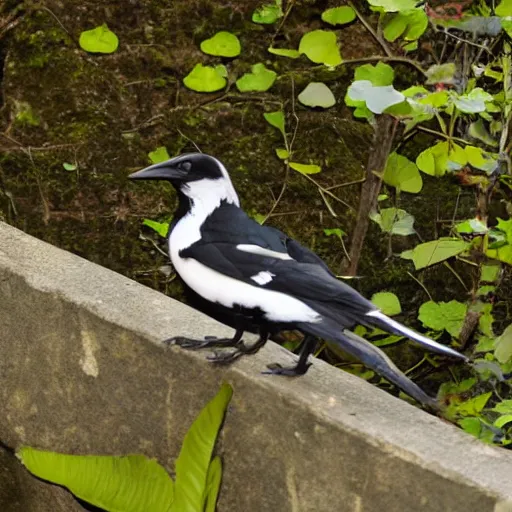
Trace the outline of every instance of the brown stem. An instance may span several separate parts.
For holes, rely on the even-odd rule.
[[[389,154],[390,154],[397,127],[397,123],[391,116],[385,115],[381,115],[377,117],[377,124],[374,135],[373,142],[366,169],[366,179],[362,187],[361,192],[358,211],[355,228],[352,234],[349,253],[350,259],[345,259],[343,263],[344,270],[344,275],[355,276],[357,271],[358,264],[370,221],[369,214],[376,207],[378,195],[380,191],[382,181],[379,175],[384,171]]]

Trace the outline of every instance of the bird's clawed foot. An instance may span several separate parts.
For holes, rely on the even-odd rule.
[[[251,345],[246,345],[241,341],[237,344],[235,349],[231,351],[227,352],[220,352],[216,351],[213,355],[206,358],[213,363],[228,364],[236,360],[243,355],[247,355],[256,353],[264,345],[266,341],[266,336],[265,338],[261,338]]]
[[[210,347],[230,347],[235,346],[243,341],[232,338],[220,338],[213,336],[206,336],[202,339],[193,339],[180,336],[177,336],[164,340],[164,343],[171,345],[176,345],[189,350],[197,350]]]
[[[298,364],[294,366],[288,367],[283,367],[278,363],[268,364],[267,367],[268,369],[262,372],[264,374],[278,375],[294,377],[304,375],[308,370],[312,363]]]

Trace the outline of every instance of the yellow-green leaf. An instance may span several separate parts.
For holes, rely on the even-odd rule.
[[[321,172],[321,167],[317,165],[307,164],[303,164],[294,162],[290,162],[289,165],[291,168],[297,171],[302,174],[308,175],[309,174],[315,174]]]
[[[90,53],[100,53],[109,54],[114,52],[118,49],[119,41],[117,35],[108,28],[107,24],[104,24],[93,29],[82,32],[79,38],[79,44],[81,48]]]

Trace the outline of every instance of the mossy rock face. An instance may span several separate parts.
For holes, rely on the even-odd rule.
[[[174,195],[165,183],[129,183],[126,175],[149,164],[147,153],[164,144],[171,155],[196,148],[220,158],[229,169],[246,211],[264,214],[271,209],[286,178],[286,168],[274,153],[283,143],[278,132],[264,121],[263,112],[285,107],[289,136],[294,132],[294,109],[299,122],[294,145],[294,161],[321,164],[323,171],[314,177],[324,188],[362,179],[373,132],[370,125],[356,121],[342,101],[353,74],[351,68],[342,66],[334,73],[314,71],[305,57],[295,60],[275,57],[267,53],[277,26],[259,26],[250,22],[252,12],[262,0],[240,2],[216,0],[151,0],[131,2],[79,0],[46,1],[46,8],[28,10],[18,24],[0,42],[5,59],[2,86],[1,130],[6,136],[0,138],[0,213],[7,221],[33,235],[180,298],[178,282],[169,285],[165,276],[157,270],[166,261],[150,243],[139,240],[142,218],[168,219],[174,207]],[[269,222],[311,247],[339,272],[343,252],[340,242],[333,237],[325,237],[323,229],[339,227],[350,234],[354,224],[360,185],[336,188],[336,193],[347,205],[331,201],[338,218],[331,217],[315,185],[291,169],[286,189]],[[375,225],[371,227],[360,265],[361,279],[354,284],[368,295],[386,288],[400,295],[406,316],[411,314],[425,298],[422,290],[406,273],[411,264],[398,258],[387,259],[388,242]],[[228,64],[231,82],[259,61],[278,72],[278,82],[266,93],[242,96],[233,85],[227,93],[199,94],[186,89],[181,80],[197,64]],[[421,196],[402,195],[400,206],[415,215],[422,237],[432,240],[436,230],[435,219],[452,217],[458,187],[445,180],[427,180]],[[277,41],[281,47],[296,48],[304,32],[321,27],[320,14],[330,2],[299,1],[284,25]],[[109,55],[89,55],[78,47],[79,33],[105,23],[120,37],[119,51]],[[242,54],[232,61],[203,55],[198,44],[221,29],[235,32],[242,44]],[[310,80],[325,79],[338,101],[334,108],[321,112],[300,106],[294,99]],[[379,49],[357,23],[338,32],[342,54],[345,60],[379,53]],[[426,274],[425,282],[438,300],[461,293],[460,283],[442,266]],[[394,253],[412,247],[417,241],[410,237],[394,241]],[[473,205],[470,194],[458,204],[468,211]],[[2,16],[16,8],[16,1],[5,4]],[[65,161],[78,167],[71,172],[63,167]]]

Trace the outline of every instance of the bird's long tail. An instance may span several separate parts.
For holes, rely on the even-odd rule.
[[[339,345],[341,349],[356,358],[369,368],[373,370],[400,388],[406,393],[425,406],[431,409],[438,410],[439,406],[438,402],[429,396],[417,385],[412,381],[399,369],[394,364],[387,356],[386,354],[366,340],[349,331],[340,329],[335,321],[324,319],[321,323],[309,323],[299,324],[298,326],[302,331],[322,338],[333,342]]]
[[[407,337],[421,345],[426,347],[432,351],[458,358],[467,362],[469,359],[464,355],[423,335],[422,335],[394,320],[388,317],[379,310],[374,310],[366,314],[369,323],[381,328],[394,334],[406,336]]]

